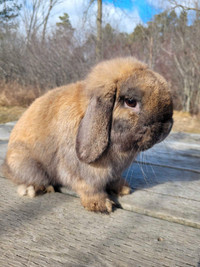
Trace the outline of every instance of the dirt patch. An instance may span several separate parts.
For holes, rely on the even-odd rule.
[[[200,115],[196,116],[191,116],[190,114],[183,112],[178,111],[174,111],[174,124],[172,130],[172,131],[177,132],[199,133],[200,133]],[[26,109],[27,108],[16,106],[12,107],[8,107],[0,106],[0,123],[6,123],[6,122],[18,120],[19,118]]]

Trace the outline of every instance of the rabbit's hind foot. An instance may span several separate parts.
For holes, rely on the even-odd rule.
[[[106,188],[108,193],[112,195],[122,196],[126,195],[131,194],[131,188],[128,183],[128,182],[123,179],[124,178],[121,178],[121,177],[116,180],[115,180],[106,186],[108,187]]]
[[[52,185],[46,186],[48,187],[43,186],[39,186],[29,185],[22,184],[18,186],[17,191],[18,195],[22,197],[23,196],[27,196],[31,198],[35,197],[35,196],[47,193],[51,193],[55,192],[54,187]]]

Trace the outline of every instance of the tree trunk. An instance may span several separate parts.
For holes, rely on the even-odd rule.
[[[45,39],[46,30],[48,21],[51,11],[53,7],[53,0],[50,0],[49,5],[48,11],[46,16],[44,20],[44,24],[42,34],[42,43],[44,43]]]
[[[102,58],[102,0],[97,0],[98,4],[97,22],[97,33],[96,50],[96,61],[100,61]]]
[[[149,42],[149,64],[148,64],[151,69],[153,66],[153,38],[151,35]]]

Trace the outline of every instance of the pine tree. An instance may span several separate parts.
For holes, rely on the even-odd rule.
[[[12,24],[13,26],[13,21],[19,14],[19,13],[21,6],[17,4],[15,0],[0,0],[0,22],[1,26],[6,24],[11,26]]]
[[[69,19],[69,15],[66,13],[64,13],[63,16],[59,16],[60,22],[56,23],[56,25],[59,29],[66,30],[73,30],[71,23]]]

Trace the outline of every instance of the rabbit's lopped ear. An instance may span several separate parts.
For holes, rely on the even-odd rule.
[[[90,101],[85,114],[79,126],[77,135],[76,140],[76,151],[78,158],[82,161],[86,163],[91,163],[98,159],[106,149],[108,147],[110,136],[110,130],[112,122],[112,113],[115,100],[115,90],[114,92],[110,92],[103,96],[97,96],[93,95]]]

